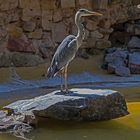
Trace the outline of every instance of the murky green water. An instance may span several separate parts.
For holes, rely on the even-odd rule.
[[[125,95],[126,99],[128,102],[128,106],[130,114],[128,116],[113,120],[109,121],[97,122],[65,122],[53,120],[41,119],[38,125],[37,129],[34,130],[28,137],[32,138],[35,140],[140,140],[140,91],[140,87],[135,87],[131,88],[127,87],[129,88],[118,88],[114,90],[119,90],[121,93]],[[83,62],[76,64],[77,60],[72,63],[70,67],[69,72],[71,73],[75,72],[88,71],[105,74],[105,72],[104,72],[100,69],[98,64],[101,59],[101,57],[100,57],[93,61],[93,58],[87,61],[83,60],[81,61]],[[17,71],[20,76],[26,79],[39,79],[45,72],[45,67],[46,66],[42,65],[41,66],[32,68],[18,68]],[[2,82],[7,80],[8,79],[8,75],[9,73],[7,69],[1,69],[0,72],[1,72],[1,76],[0,81]],[[19,139],[11,135],[4,134],[0,134],[0,140],[17,140]],[[2,105],[6,104],[6,102],[1,100],[0,104]],[[82,59],[78,59],[79,62]],[[6,101],[9,102],[11,101]]]

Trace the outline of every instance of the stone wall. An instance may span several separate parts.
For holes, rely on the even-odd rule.
[[[113,31],[112,25],[125,22],[129,20],[133,20],[140,19],[140,9],[137,8],[137,5],[140,4],[139,0],[0,0],[0,67],[9,66],[13,62],[17,66],[27,66],[36,65],[44,62],[44,59],[50,59],[56,48],[65,37],[70,34],[76,34],[77,30],[74,22],[74,18],[76,11],[80,8],[86,8],[92,10],[99,11],[105,15],[99,18],[90,17],[83,20],[86,30],[86,38],[81,48],[84,50],[89,48],[94,50],[94,52],[102,50],[105,48],[111,47],[111,43],[108,38]]]

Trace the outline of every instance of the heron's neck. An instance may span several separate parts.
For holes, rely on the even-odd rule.
[[[77,47],[79,48],[81,45],[84,38],[85,32],[84,27],[81,23],[81,17],[80,13],[77,13],[75,17],[75,22],[78,29],[78,33],[76,37],[77,39]]]

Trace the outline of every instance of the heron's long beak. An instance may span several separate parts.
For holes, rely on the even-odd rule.
[[[103,14],[96,12],[89,11],[84,15],[87,16],[93,16],[91,15],[96,16],[103,16]]]

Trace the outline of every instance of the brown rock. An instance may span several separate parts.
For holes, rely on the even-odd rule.
[[[17,7],[18,5],[18,0],[1,0],[0,3],[0,10],[5,11],[13,9]]]
[[[36,27],[36,23],[31,21],[27,21],[26,23],[25,21],[23,27],[24,31],[32,32],[35,28]]]
[[[64,8],[74,8],[75,6],[75,0],[61,0],[61,7]]]
[[[45,43],[47,47],[52,48],[56,47],[55,46],[55,43],[53,41],[51,37],[51,33],[47,32],[43,32],[42,40],[43,38],[42,42],[43,40],[43,43]]]
[[[7,49],[6,49],[7,43],[8,43],[8,38],[9,37],[8,34],[5,34],[6,33],[5,31],[4,32],[1,32],[1,30],[0,30],[0,54],[1,52],[5,52]],[[4,33],[5,32],[5,33]],[[4,34],[3,33],[4,33]]]
[[[111,42],[107,40],[101,39],[99,39],[96,43],[96,48],[104,49],[107,48],[111,47]]]
[[[62,20],[62,11],[60,10],[56,10],[53,15],[53,22],[58,22]]]
[[[7,67],[11,65],[11,57],[10,53],[5,52],[1,52],[3,53],[0,53],[0,67]]]
[[[15,52],[13,53],[12,54],[12,59],[11,57],[13,64],[14,62],[14,65],[18,67],[27,66],[35,66],[43,63],[44,62],[42,58],[40,56],[33,54],[27,53],[23,53]]]
[[[103,34],[101,34],[98,30],[94,30],[96,31],[91,32],[91,37],[94,38],[100,39],[103,38]]]
[[[93,8],[96,9],[107,9],[108,4],[108,0],[94,0],[92,4],[93,4]]]
[[[41,12],[40,9],[34,9],[24,8],[22,11],[22,20],[25,21],[29,21],[33,18],[37,16],[41,16]]]
[[[135,25],[135,30],[134,28],[135,32],[135,35],[140,35],[140,25],[136,24],[138,25]]]
[[[19,0],[19,7],[22,8],[35,9],[40,9],[40,1],[38,0]]]
[[[46,10],[52,10],[56,8],[55,1],[56,0],[41,0],[41,7],[43,11]]]
[[[57,24],[55,23],[53,24],[52,33],[52,37],[55,42],[61,42],[67,35],[67,29],[64,23],[62,22],[58,23]]]
[[[87,40],[87,45],[86,43],[87,48],[91,48],[95,47],[96,42],[96,38],[94,38],[88,37]]]
[[[7,49],[10,51],[19,52],[33,53],[37,52],[36,51],[31,42],[29,40],[28,41],[26,37],[16,38],[12,38],[10,37],[8,41]]]
[[[22,37],[23,33],[23,29],[15,25],[9,24],[9,26],[7,26],[7,30],[9,34],[12,38],[18,38]]]
[[[63,17],[69,18],[70,17],[74,15],[75,13],[73,9],[72,8],[68,8],[66,9],[62,9]]]
[[[40,29],[36,29],[35,31],[28,34],[28,37],[34,39],[41,39],[42,36],[42,32],[43,34],[41,27]]]
[[[47,31],[52,29],[52,20],[53,16],[52,11],[42,11],[42,26],[44,30],[48,30]]]
[[[86,20],[86,28],[91,31],[98,29],[97,28],[98,21],[88,20]]]
[[[92,1],[90,0],[79,0],[80,7],[81,5],[83,9],[84,8],[87,8],[88,6],[88,9],[92,9]]]

